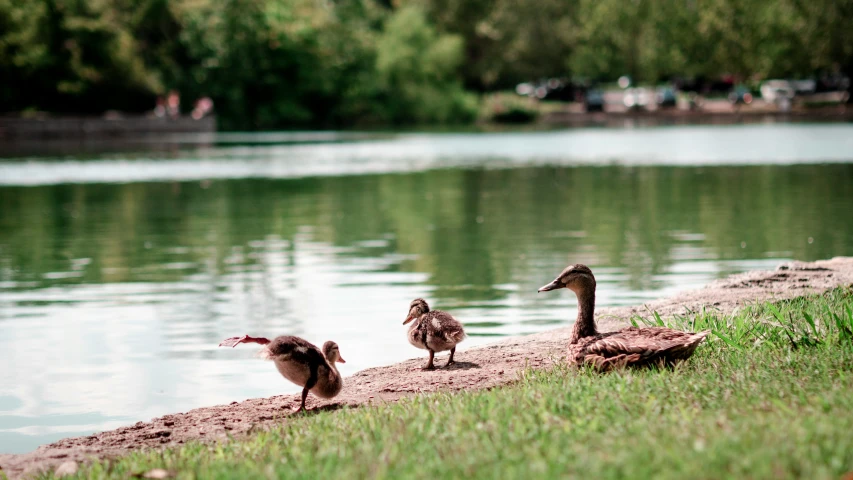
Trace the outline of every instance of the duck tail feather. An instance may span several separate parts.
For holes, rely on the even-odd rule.
[[[701,343],[701,341],[705,339],[711,332],[711,330],[703,330],[705,331],[698,332],[691,336],[691,343],[697,343],[695,344]]]

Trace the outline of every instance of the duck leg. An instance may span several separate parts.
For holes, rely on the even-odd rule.
[[[305,406],[306,400],[309,390],[310,389],[306,386],[303,390],[301,396],[301,402],[299,407],[293,410],[293,413],[296,414],[301,413],[299,412],[305,411]]]
[[[450,354],[447,362],[445,366],[446,367],[456,363],[454,359],[455,349],[456,351],[455,346],[450,350]]]
[[[318,373],[316,368],[311,368],[311,374],[303,389],[301,396],[301,401],[300,406],[293,411],[294,414],[297,414],[301,412],[306,410],[305,405],[307,396],[309,392],[316,384],[318,380]]]
[[[435,368],[433,361],[434,359],[434,354],[435,352],[431,349],[429,349],[429,360],[426,366],[421,369],[424,370],[434,370]]]
[[[222,341],[218,346],[232,347],[232,348],[241,343],[255,343],[263,345],[269,344],[270,340],[266,338],[262,337],[250,337],[249,335],[245,335],[241,337],[231,337]]]

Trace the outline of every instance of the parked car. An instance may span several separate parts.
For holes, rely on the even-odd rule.
[[[767,102],[777,104],[785,100],[789,102],[795,97],[795,90],[791,82],[784,80],[768,80],[761,85],[760,90],[762,98]]]
[[[587,90],[584,97],[584,104],[586,112],[603,111],[604,109],[604,104],[605,104],[603,91],[597,88],[593,88]]]
[[[817,84],[816,80],[812,79],[807,79],[803,80],[797,80],[789,81],[796,94],[810,94],[816,91]]]
[[[744,104],[748,105],[752,103],[753,99],[753,96],[749,89],[744,86],[737,86],[729,93],[728,98],[729,102],[733,105]]]
[[[562,101],[572,101],[576,92],[577,87],[571,82],[567,80],[559,78],[540,79],[534,82],[527,82],[521,83],[516,86],[515,90],[518,95],[534,98],[539,100]]]
[[[677,106],[677,98],[674,89],[665,85],[664,87],[658,87],[656,91],[656,98],[655,96],[656,103],[659,108],[673,108]]]
[[[536,88],[533,84],[529,82],[524,82],[526,83],[521,83],[516,86],[515,90],[518,95],[525,96],[532,96]]]
[[[623,103],[627,109],[635,109],[648,108],[651,100],[651,95],[647,88],[629,88],[625,90],[623,97]]]

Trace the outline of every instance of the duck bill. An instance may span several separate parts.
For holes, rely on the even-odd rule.
[[[414,320],[415,316],[411,315],[404,320],[403,325],[405,325],[409,323],[413,320]]]
[[[543,286],[537,290],[539,291],[537,292],[545,292],[555,290],[563,287],[564,286],[560,281],[559,283],[559,279],[555,279],[555,280],[548,284]]]
[[[346,362],[340,355],[340,353],[337,360],[337,363],[346,363]]]

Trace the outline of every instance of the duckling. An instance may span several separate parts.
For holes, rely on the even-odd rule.
[[[219,346],[234,347],[241,343],[257,343],[265,346],[261,351],[262,358],[274,361],[276,367],[282,376],[293,383],[303,387],[300,406],[293,413],[298,413],[305,410],[305,402],[309,391],[319,397],[329,399],[335,397],[341,391],[343,384],[342,378],[336,367],[335,363],[346,363],[340,354],[338,345],[332,341],[325,342],[322,351],[310,342],[295,336],[279,336],[272,340],[262,337],[252,337],[245,335],[241,337],[232,337],[221,342]]]
[[[415,347],[429,350],[429,360],[422,370],[431,370],[436,369],[433,362],[435,352],[450,350],[450,354],[446,366],[454,364],[454,356],[457,344],[465,338],[464,328],[450,313],[438,310],[431,311],[426,301],[420,297],[411,302],[409,314],[403,323],[405,325],[414,320],[408,331],[408,340]]]
[[[577,365],[592,364],[599,372],[627,366],[663,365],[671,366],[690,357],[696,348],[710,332],[689,333],[662,327],[647,327],[643,328],[631,327],[614,332],[598,333],[594,319],[595,296],[596,282],[591,270],[584,264],[570,265],[552,282],[542,287],[537,291],[543,292],[564,288],[572,290],[577,296],[579,309],[577,318],[570,339],[568,350],[568,360]]]

